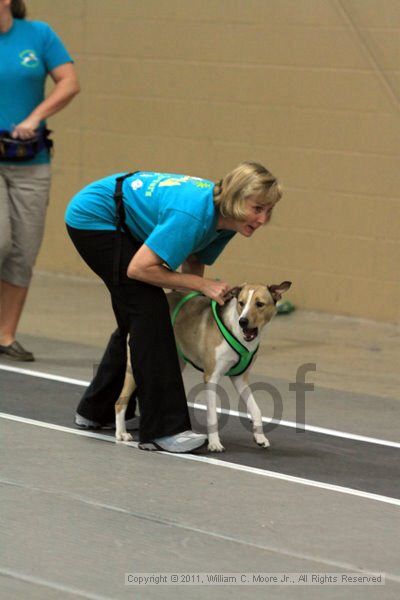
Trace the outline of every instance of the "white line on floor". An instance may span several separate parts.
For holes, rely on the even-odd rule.
[[[356,434],[305,424],[300,425],[294,422],[283,420],[278,420],[266,417],[262,417],[263,423],[280,425],[291,428],[298,428],[303,430],[330,436],[384,446],[400,449],[400,442],[397,442]],[[23,369],[6,365],[0,365],[0,370],[2,370],[49,380],[64,383],[86,387],[89,385],[89,381],[80,380],[31,370]],[[217,413],[248,419],[249,415],[245,413],[234,410],[229,410],[221,408],[217,408]],[[206,410],[206,406],[198,403],[189,403],[189,406],[199,410]]]
[[[206,457],[188,454],[175,454],[163,452],[158,453],[171,457],[178,457],[183,459],[231,469],[266,477],[299,484],[363,498],[377,501],[396,506],[400,506],[400,499],[380,495],[340,486],[293,476],[282,473],[256,468]],[[57,431],[103,440],[112,443],[116,443],[114,437],[104,435],[93,432],[89,432],[57,425],[4,413],[0,413],[0,418],[12,421],[36,426]],[[137,448],[138,442],[118,442],[124,445],[131,446]]]
[[[54,381],[86,387],[90,384],[86,381],[50,374],[44,372],[31,370],[12,366],[4,365],[0,365],[0,370],[11,372],[44,379]]]
[[[80,597],[89,600],[113,600],[109,597],[101,596],[97,594],[90,593],[83,590],[65,585],[39,577],[30,575],[9,569],[0,567],[0,575],[23,581],[27,583],[48,588],[60,592],[69,594],[75,597]]]

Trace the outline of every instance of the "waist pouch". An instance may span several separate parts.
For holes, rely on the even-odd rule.
[[[0,161],[27,161],[31,160],[40,152],[45,148],[46,148],[50,151],[53,146],[53,142],[49,137],[51,131],[46,128],[42,128],[37,132],[35,136],[27,140],[15,139],[11,137],[10,131],[0,130]]]

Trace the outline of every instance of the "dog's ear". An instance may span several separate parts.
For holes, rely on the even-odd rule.
[[[268,289],[274,301],[274,303],[278,302],[281,298],[283,293],[285,292],[291,287],[292,283],[289,281],[285,281],[278,285],[277,284],[267,285],[267,289]]]
[[[242,289],[246,284],[243,284],[239,286],[236,286],[228,291],[224,298],[225,301],[229,301],[231,299],[235,297],[236,298],[238,297]]]

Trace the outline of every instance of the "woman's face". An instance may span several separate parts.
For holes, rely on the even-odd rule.
[[[263,203],[255,197],[251,197],[246,200],[246,213],[244,221],[236,221],[236,231],[246,237],[251,237],[258,228],[268,223],[271,217],[274,204],[265,204]]]

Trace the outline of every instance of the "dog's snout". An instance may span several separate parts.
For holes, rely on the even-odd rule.
[[[248,318],[244,317],[243,317],[239,319],[239,323],[240,327],[244,328],[248,326],[249,321]]]

